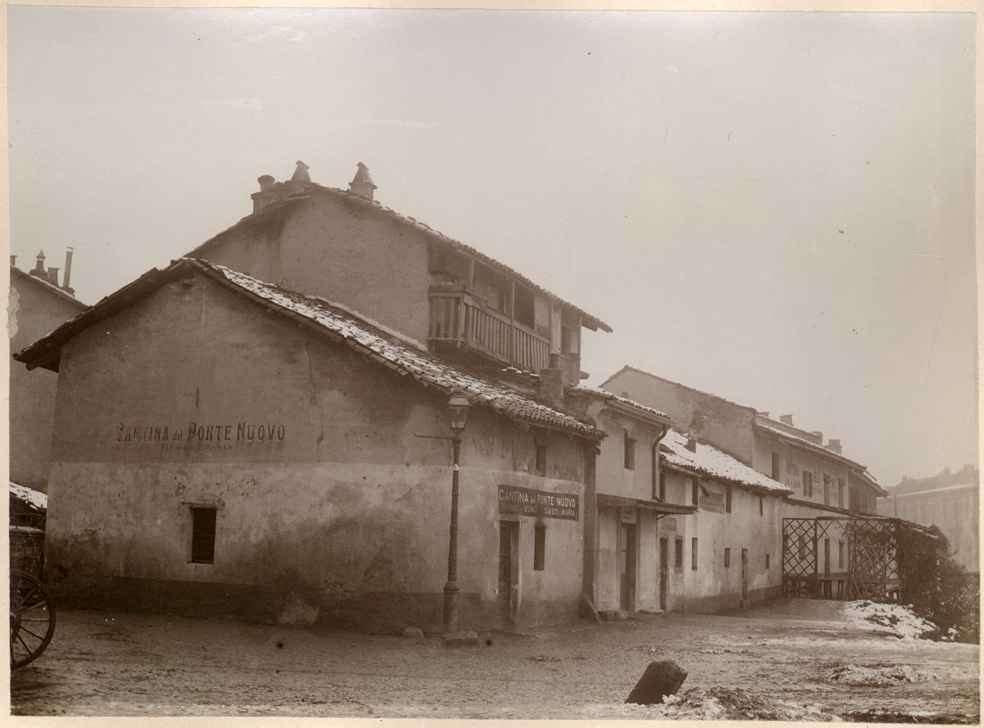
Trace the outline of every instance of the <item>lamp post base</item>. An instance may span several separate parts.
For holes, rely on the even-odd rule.
[[[455,633],[459,631],[459,605],[458,600],[459,594],[459,590],[456,582],[448,581],[444,587],[444,609],[443,614],[444,620],[444,629],[445,633]]]

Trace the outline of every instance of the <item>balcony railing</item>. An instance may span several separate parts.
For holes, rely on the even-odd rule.
[[[466,291],[430,291],[430,316],[429,341],[433,343],[466,347],[523,370],[536,372],[549,366],[550,343],[548,339],[537,334],[505,315],[479,305]]]

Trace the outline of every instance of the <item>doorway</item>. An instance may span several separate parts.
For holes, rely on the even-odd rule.
[[[625,611],[634,611],[636,586],[636,525],[629,523],[619,523],[617,554],[617,568],[620,586],[620,608]]]
[[[748,550],[745,548],[741,548],[741,594],[742,606],[747,606],[748,602]]]
[[[510,622],[515,622],[518,610],[519,594],[518,542],[519,538],[519,521],[500,521],[499,548],[499,583],[498,594],[501,617]]]
[[[667,598],[669,575],[669,563],[668,540],[665,536],[659,539],[659,566],[660,570],[659,589],[659,608],[665,612],[667,608]]]

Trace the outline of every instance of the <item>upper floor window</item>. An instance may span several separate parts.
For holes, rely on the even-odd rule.
[[[778,453],[774,452],[771,455],[771,477],[775,480],[779,480],[781,476],[780,463],[780,457]]]
[[[675,537],[674,569],[682,571],[683,567],[683,556],[684,542],[682,537]]]
[[[561,352],[565,354],[575,354],[579,353],[578,329],[574,326],[564,324],[561,327]]]
[[[831,479],[828,474],[824,473],[822,477],[823,479],[823,501],[825,505],[830,505],[830,489]]]
[[[541,476],[545,476],[547,467],[547,449],[545,444],[537,443],[536,445],[535,458],[535,473]]]
[[[660,470],[658,478],[658,491],[657,496],[658,500],[662,501],[666,501],[666,475],[664,470]]]
[[[764,497],[761,495],[758,496],[758,501],[759,515],[764,517]]]
[[[731,549],[727,547],[724,550],[724,567],[729,569],[731,558],[730,560],[731,553]]]
[[[697,478],[691,478],[691,497],[692,505],[699,506],[699,484]]]
[[[635,456],[636,440],[632,438],[625,432],[624,439],[624,467],[627,469],[635,469]]]
[[[812,498],[813,494],[813,473],[807,470],[803,470],[802,473],[803,495],[807,498]]]
[[[519,284],[515,284],[515,308],[513,316],[515,320],[531,329],[535,328],[535,297],[533,291]]]
[[[728,485],[725,491],[725,510],[728,514],[732,512],[732,486]]]
[[[838,478],[837,482],[838,496],[838,506],[842,508],[845,506],[844,499],[844,482],[843,478]]]

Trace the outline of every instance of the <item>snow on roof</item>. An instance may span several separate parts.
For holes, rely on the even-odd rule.
[[[600,388],[589,385],[580,384],[571,388],[574,393],[582,392],[602,398],[609,401],[613,401],[633,409],[638,410],[650,416],[662,419],[669,419],[669,415],[657,409],[648,406],[631,399]]]
[[[697,442],[695,452],[687,448],[687,436],[671,428],[660,443],[663,458],[668,464],[698,473],[738,484],[771,491],[777,494],[785,494],[794,492],[790,488],[762,474],[727,454],[711,446]]]
[[[597,438],[603,435],[600,431],[568,414],[542,404],[518,391],[454,367],[399,337],[374,326],[348,309],[337,307],[325,300],[286,290],[223,266],[196,259],[182,259],[217,272],[234,285],[276,306],[308,319],[331,333],[341,337],[352,347],[387,363],[424,384],[436,387],[446,392],[459,391],[468,396],[474,403],[484,405],[506,416]]]
[[[15,273],[20,279],[32,281],[43,289],[56,296],[73,304],[82,309],[88,308],[87,304],[84,303],[71,294],[61,288],[42,278],[21,270],[15,266],[11,266],[12,278]]]
[[[509,276],[517,278],[527,286],[558,301],[574,310],[583,318],[583,324],[591,329],[599,329],[611,333],[613,329],[605,322],[545,289],[514,269],[467,244],[453,238],[435,229],[411,216],[405,215],[374,200],[368,200],[349,191],[312,182],[304,183],[304,189],[330,193],[384,214],[391,219],[414,228],[460,251],[479,259],[483,263]],[[295,194],[288,197],[281,203],[274,203],[244,218],[226,230],[214,236],[189,252],[186,257],[197,257],[205,247],[221,238],[224,234],[240,225],[261,217],[265,213],[275,209],[284,210],[284,204],[302,199],[309,195]]]
[[[10,495],[32,507],[37,510],[47,510],[47,495],[44,493],[23,485],[10,481],[9,486]]]

